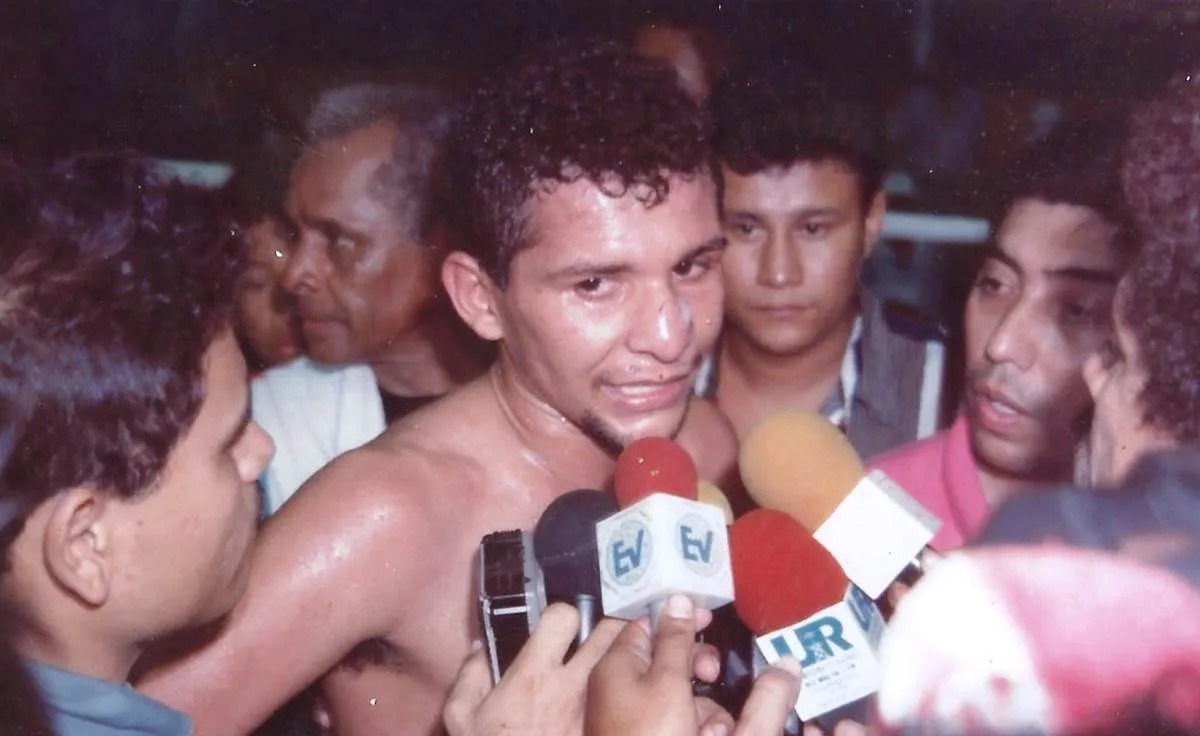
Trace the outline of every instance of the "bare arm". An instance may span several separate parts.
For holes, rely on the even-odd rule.
[[[149,672],[137,685],[148,694],[193,716],[199,736],[250,732],[290,698],[326,672],[360,641],[390,633],[403,606],[402,599],[417,583],[418,570],[407,551],[422,543],[420,515],[404,505],[405,495],[388,488],[399,477],[411,480],[421,467],[403,473],[400,459],[383,462],[378,450],[367,448],[340,458],[308,482],[290,502],[264,525],[253,556],[248,591],[219,633],[204,646]]]

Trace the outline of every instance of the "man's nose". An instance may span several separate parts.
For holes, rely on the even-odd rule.
[[[803,265],[799,254],[786,234],[772,229],[768,233],[759,256],[757,279],[760,285],[777,288],[801,283],[803,279]]]
[[[1008,307],[1000,317],[986,343],[985,350],[988,359],[994,363],[1011,363],[1023,371],[1032,367],[1036,357],[1039,326],[1030,308],[1017,301]]]
[[[683,355],[691,341],[694,330],[694,321],[690,302],[670,283],[652,289],[643,302],[643,306],[634,319],[629,341],[630,347],[634,352],[651,355],[660,363],[673,363]]]
[[[301,234],[294,242],[286,257],[286,263],[280,279],[281,288],[289,294],[296,295],[315,290],[328,271],[329,265],[321,239],[313,236]]]

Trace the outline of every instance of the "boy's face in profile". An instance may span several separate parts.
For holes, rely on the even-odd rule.
[[[227,613],[245,591],[260,502],[255,483],[273,453],[273,444],[264,431],[249,419],[249,395],[245,364],[231,331],[226,330],[212,343],[204,357],[204,400],[194,421],[170,453],[162,477],[136,498],[111,500],[112,527],[119,541],[113,550],[112,600],[123,610],[122,619],[144,631],[165,635],[183,628],[207,623]]]

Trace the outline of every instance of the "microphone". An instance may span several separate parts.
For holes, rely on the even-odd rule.
[[[850,714],[844,709],[878,690],[880,670],[876,653],[883,634],[883,618],[872,601],[848,579],[832,554],[788,514],[772,509],[755,509],[734,522],[729,532],[735,584],[735,610],[756,637],[756,648],[768,664],[790,655],[801,661],[803,683],[794,711],[804,721],[842,711],[831,721]]]
[[[728,535],[723,512],[719,508],[697,501],[698,475],[694,464],[684,449],[667,438],[644,438],[633,443],[618,457],[613,489],[622,509],[596,525],[595,535],[601,555],[600,578],[604,615],[632,620],[649,614],[653,627],[668,596],[677,593],[687,594],[699,607],[715,609],[733,600],[733,583],[729,560]]]
[[[787,410],[769,416],[751,431],[741,447],[738,466],[748,493],[760,507],[783,511],[804,526],[833,555],[849,578],[871,598],[878,598],[901,573],[919,563],[913,563],[939,529],[941,522],[880,470],[867,473],[852,446],[835,426],[817,413]]]
[[[559,496],[544,511],[533,531],[533,546],[535,555],[544,577],[547,602],[564,601],[575,605],[580,615],[579,645],[587,639],[597,619],[597,608],[601,590],[595,531],[596,523],[619,510],[611,495],[597,490],[578,489]]]
[[[652,493],[665,493],[692,500],[697,500],[699,477],[695,465],[687,451],[671,439],[660,437],[646,437],[634,441],[618,456],[613,480],[614,494],[621,508],[626,508]]]
[[[733,524],[734,516],[731,505],[723,492],[715,485],[707,481],[701,480],[697,487],[697,501],[710,505],[720,509],[724,517],[727,526]]]

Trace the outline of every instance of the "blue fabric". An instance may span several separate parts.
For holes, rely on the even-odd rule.
[[[111,736],[135,734],[158,736],[191,736],[193,728],[189,717],[143,695],[126,683],[118,683],[94,678],[27,660],[26,665],[39,690],[56,736]]]
[[[1200,550],[1200,447],[1183,447],[1145,457],[1132,471],[1119,489],[1101,489],[1066,487],[1017,496],[994,512],[978,542],[981,546],[1036,543],[1053,540],[1069,545],[1118,552],[1124,541],[1133,536],[1160,533],[1182,534],[1196,539],[1196,550]],[[1200,589],[1200,551],[1186,551],[1158,562]]]

